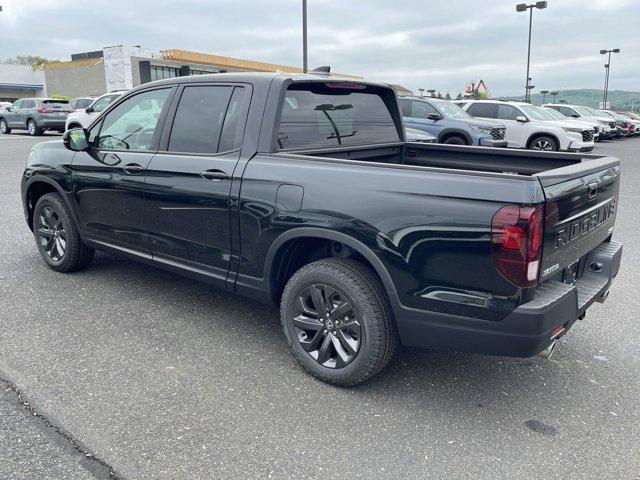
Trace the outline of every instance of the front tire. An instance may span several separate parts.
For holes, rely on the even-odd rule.
[[[544,135],[535,138],[530,144],[529,149],[533,150],[544,151],[557,151],[559,148],[557,143],[554,138],[549,136]]]
[[[89,265],[94,255],[94,250],[86,246],[82,241],[66,203],[58,193],[49,193],[42,196],[38,201],[34,210],[33,223],[33,230],[39,252],[47,265],[54,270],[61,272],[70,272],[82,269]]]
[[[11,132],[11,130],[8,125],[5,119],[3,118],[4,119],[0,119],[0,133],[5,134],[10,134]]]
[[[36,122],[33,120],[29,120],[27,124],[27,128],[28,132],[31,136],[39,136],[43,134],[43,130],[37,126]]]
[[[325,259],[307,265],[296,272],[287,283],[283,293],[281,305],[281,322],[288,343],[297,361],[314,376],[328,383],[343,387],[353,386],[369,380],[386,366],[393,356],[398,344],[398,336],[388,298],[380,281],[374,273],[359,262],[349,259]]]
[[[452,135],[448,137],[447,137],[443,143],[445,144],[462,145],[468,145],[468,144],[465,138],[459,135]]]

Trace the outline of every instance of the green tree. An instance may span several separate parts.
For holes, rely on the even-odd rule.
[[[459,92],[456,97],[456,100],[460,100],[463,99],[463,96],[461,92]]]
[[[451,100],[452,98],[449,92],[447,92],[444,98],[447,100]]]
[[[38,56],[26,55],[19,55],[14,58],[7,59],[4,63],[23,65],[27,65],[34,66],[43,65],[49,63],[57,63],[61,61],[57,59],[49,59],[42,57]]]

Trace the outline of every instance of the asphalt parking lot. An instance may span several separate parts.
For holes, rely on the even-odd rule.
[[[0,226],[3,236],[0,264],[0,479],[83,478],[164,479],[245,478],[478,478],[640,479],[640,295],[637,282],[640,275],[640,138],[597,143],[596,153],[608,153],[622,159],[623,179],[614,239],[625,243],[622,269],[606,304],[594,306],[560,343],[553,359],[516,359],[404,349],[381,375],[357,389],[338,389],[322,383],[303,372],[287,351],[276,310],[157,269],[99,253],[89,269],[75,274],[58,274],[44,267],[23,217],[18,182],[30,147],[46,139],[18,134],[0,137]]]

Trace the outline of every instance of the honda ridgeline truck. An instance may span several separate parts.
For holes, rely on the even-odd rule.
[[[396,94],[386,85],[316,74],[230,73],[168,79],[139,86],[115,101],[88,128],[68,130],[62,140],[37,144],[31,151],[22,180],[23,213],[44,261],[55,271],[69,272],[89,266],[95,250],[113,252],[213,284],[226,290],[280,306],[282,329],[296,359],[315,376],[334,385],[351,386],[369,379],[387,365],[399,345],[524,357],[548,353],[595,301],[603,301],[620,266],[622,244],[612,241],[620,181],[620,162],[614,157],[583,154],[523,151],[407,142]]]

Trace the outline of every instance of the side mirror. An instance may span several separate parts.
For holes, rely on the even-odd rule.
[[[430,113],[432,114],[428,114],[427,118],[431,120],[438,121],[436,120],[440,120],[443,118],[440,114],[434,113]]]
[[[521,115],[516,117],[516,121],[523,123],[530,121],[524,116]]]
[[[65,131],[63,135],[63,143],[66,148],[72,151],[84,151],[89,148],[88,133],[87,129],[79,128],[76,128]]]
[[[5,108],[5,110],[10,112],[12,111],[12,107],[10,106],[9,106]]]
[[[92,107],[88,107],[85,109],[85,113],[90,113],[94,112],[94,111]]]

